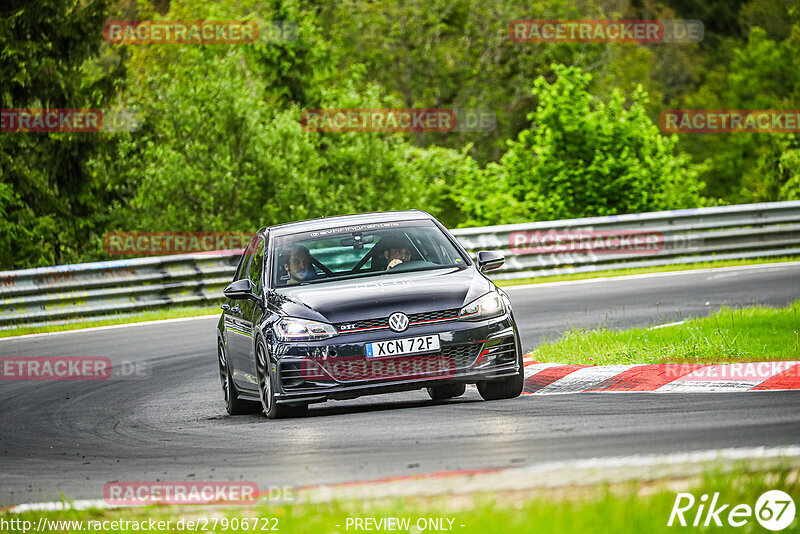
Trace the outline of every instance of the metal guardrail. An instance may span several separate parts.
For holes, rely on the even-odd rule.
[[[800,255],[800,201],[790,201],[541,222],[474,228],[455,229],[453,233],[468,251],[498,250],[507,255],[505,265],[490,275],[495,279],[518,279],[553,275],[733,259]],[[118,315],[165,305],[212,303],[220,300],[222,289],[231,279],[239,257],[234,251],[223,253],[151,257],[0,272],[0,325],[61,322],[114,314]],[[625,246],[625,239],[648,239],[645,251]],[[599,236],[604,244],[621,245],[597,249],[593,240]]]
[[[780,202],[727,206],[529,223],[476,228],[455,229],[453,233],[468,251],[497,250],[506,253],[506,262],[502,269],[493,272],[493,279],[515,279],[567,274],[734,259],[800,255],[800,201]],[[603,233],[629,232],[660,236],[660,250],[643,252],[599,253],[591,251],[562,251],[514,252],[513,245],[515,235],[524,234],[572,233],[585,234],[590,232]]]
[[[230,282],[239,259],[239,254],[228,253],[224,254],[199,254],[141,258],[0,272],[0,325],[34,322],[40,324],[75,318],[88,318],[100,315],[118,315],[154,307],[177,304],[198,304],[218,301],[221,297],[221,291]]]

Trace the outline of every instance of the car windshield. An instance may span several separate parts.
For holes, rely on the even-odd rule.
[[[431,221],[381,223],[342,227],[278,237],[275,241],[272,270],[273,288],[305,283],[313,284],[349,278],[379,276],[389,273],[408,272],[452,267],[463,268],[467,261],[443,232]]]

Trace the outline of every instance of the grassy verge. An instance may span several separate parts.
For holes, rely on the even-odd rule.
[[[121,317],[107,318],[76,323],[72,323],[33,327],[23,326],[6,330],[0,330],[0,338],[36,333],[53,332],[81,329],[93,327],[131,323],[206,315],[219,314],[220,310],[218,305],[201,307],[193,306],[183,306],[164,309],[146,310],[129,316]]]
[[[718,261],[663,266],[659,267],[648,267],[625,269],[587,273],[568,274],[512,280],[498,280],[494,282],[499,286],[507,286],[588,279],[604,277],[611,277],[662,272],[681,271],[725,267],[799,261],[799,257],[779,257],[775,258],[765,258]]]
[[[683,515],[690,526],[694,519],[702,494],[713,495],[719,492],[718,505],[730,504],[720,516],[723,526],[689,530],[721,532],[739,531],[727,524],[727,514],[734,505],[745,504],[754,509],[760,495],[769,490],[780,489],[797,500],[800,494],[797,471],[787,467],[756,473],[741,471],[725,474],[710,472],[697,478],[609,485],[585,486],[541,490],[533,493],[525,490],[494,494],[474,494],[351,502],[222,508],[214,506],[129,508],[110,510],[4,513],[0,517],[5,532],[22,532],[22,527],[9,528],[11,519],[26,521],[35,528],[40,519],[81,521],[83,527],[47,524],[36,532],[95,532],[90,521],[137,520],[172,521],[170,528],[158,529],[149,532],[263,532],[262,526],[275,526],[278,532],[318,534],[354,532],[353,519],[408,518],[410,526],[432,519],[439,519],[454,532],[468,534],[531,532],[571,533],[582,534],[598,532],[621,534],[670,533],[687,529],[677,525],[667,526],[678,492],[690,492],[697,499],[694,507]],[[763,532],[755,517],[750,516],[742,532]],[[141,531],[122,524],[102,532],[137,532]],[[255,529],[251,519],[246,528],[242,528],[241,518],[260,518]],[[205,528],[187,528],[186,521],[205,522]],[[800,520],[796,518],[784,532],[795,532]],[[412,526],[398,532],[427,532]],[[177,522],[183,518],[183,529]]]
[[[800,300],[786,308],[753,307],[737,309],[725,308],[707,317],[690,319],[676,325],[645,329],[639,328],[620,331],[613,331],[603,328],[588,330],[571,330],[556,341],[544,343],[532,351],[533,358],[540,361],[579,364],[609,365],[614,364],[686,362],[712,362],[716,363],[746,361],[800,360]]]

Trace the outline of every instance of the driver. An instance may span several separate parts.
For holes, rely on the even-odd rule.
[[[406,240],[392,239],[386,245],[384,252],[384,256],[389,262],[385,270],[389,270],[400,264],[411,260],[411,248],[409,244]]]
[[[312,265],[312,257],[309,251],[305,246],[299,245],[292,245],[282,253],[279,262],[281,267],[289,278],[285,283],[288,285],[296,284],[312,280],[317,278],[317,274]]]

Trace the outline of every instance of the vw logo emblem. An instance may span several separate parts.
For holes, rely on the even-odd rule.
[[[405,314],[400,312],[396,312],[389,316],[389,325],[390,329],[396,332],[400,332],[404,331],[408,328],[409,324],[409,319]]]

